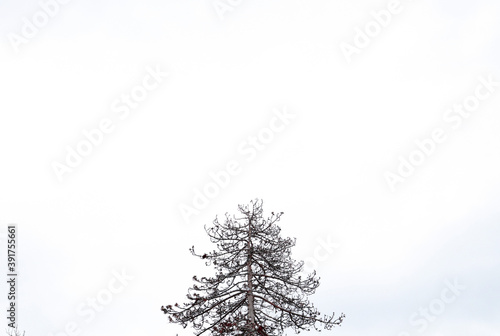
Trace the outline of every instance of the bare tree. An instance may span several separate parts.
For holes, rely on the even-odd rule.
[[[10,328],[6,329],[7,335],[12,336],[23,336],[25,335],[25,331],[24,330],[22,334],[20,333],[22,332],[18,331],[18,327],[17,326],[14,328]]]
[[[209,331],[213,336],[220,335],[282,335],[285,329],[291,327],[297,334],[302,330],[309,330],[311,326],[320,331],[317,325],[323,325],[326,330],[336,325],[340,325],[344,318],[344,313],[334,320],[334,315],[322,315],[306,297],[314,293],[319,284],[315,271],[303,278],[299,275],[303,269],[304,262],[297,262],[291,258],[291,247],[295,246],[296,239],[280,237],[280,228],[277,224],[283,214],[272,212],[270,217],[263,218],[263,201],[255,200],[248,205],[239,205],[239,217],[227,215],[223,224],[216,218],[213,226],[205,229],[212,242],[217,244],[217,250],[208,253],[198,254],[194,251],[194,245],[190,250],[192,254],[206,260],[207,266],[213,265],[217,271],[215,277],[192,278],[196,282],[187,292],[188,303],[162,306],[160,310],[169,315],[169,322],[181,324],[185,328],[190,322],[199,335]]]

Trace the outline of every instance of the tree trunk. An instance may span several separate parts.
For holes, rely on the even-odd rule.
[[[253,295],[252,274],[251,262],[252,258],[252,245],[251,238],[252,232],[251,227],[251,223],[253,216],[249,218],[248,231],[248,240],[247,244],[248,254],[247,266],[248,280],[247,282],[248,286],[248,297],[247,295],[248,303],[248,314],[250,325],[253,331],[255,327],[254,299]]]

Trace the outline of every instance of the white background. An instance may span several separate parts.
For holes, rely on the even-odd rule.
[[[499,240],[500,160],[500,85],[457,127],[443,119],[448,110],[473,95],[482,77],[500,81],[499,15],[500,5],[497,1],[400,1],[398,13],[356,53],[347,58],[340,46],[354,45],[357,33],[376,22],[372,13],[387,9],[390,1],[329,1],[325,0],[233,1],[229,11],[218,13],[212,0],[190,1],[73,0],[63,5],[28,38],[25,25],[43,10],[37,1],[4,0],[0,5],[0,220],[3,234],[10,223],[18,224],[18,323],[27,335],[61,335],[69,323],[79,329],[74,335],[191,335],[193,330],[168,323],[160,305],[183,302],[193,275],[212,274],[201,261],[190,255],[188,248],[212,249],[202,226],[256,197],[264,199],[264,211],[284,211],[281,224],[283,235],[298,238],[293,256],[300,260],[314,260],[322,284],[311,299],[323,313],[344,312],[347,316],[342,326],[327,333],[341,336],[500,335]],[[92,130],[109,117],[115,128],[59,181],[53,163],[65,164],[68,147],[75,149],[84,138],[83,130]],[[392,191],[384,174],[397,172],[400,162],[418,149],[415,141],[430,138],[435,128],[441,128],[447,137]],[[202,190],[212,181],[209,173],[222,171],[230,161],[237,161],[241,170],[187,222],[179,207],[192,206],[195,190]],[[111,106],[115,101],[141,84],[149,68],[170,73],[123,121]],[[249,146],[248,137],[265,134],[276,111],[286,109],[295,116],[251,160],[238,146]],[[91,320],[77,311],[90,298],[104,294],[115,270],[133,277]],[[441,303],[446,280],[466,287],[449,303]],[[419,322],[423,308],[433,310],[432,322]],[[6,305],[7,285],[1,281],[2,311]],[[321,245],[332,240],[336,247],[327,254]],[[7,250],[4,235],[1,250]]]

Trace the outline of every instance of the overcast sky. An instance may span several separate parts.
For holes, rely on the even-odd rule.
[[[323,313],[346,313],[344,325],[326,333],[341,336],[500,336],[500,210],[500,36],[500,2],[493,0],[418,0],[344,1],[310,0],[247,1],[243,0],[161,1],[3,0],[0,4],[0,218],[3,251],[7,224],[18,224],[18,324],[27,336],[192,335],[194,330],[167,323],[160,306],[184,301],[193,275],[213,273],[187,250],[194,244],[198,251],[213,249],[203,228],[218,215],[236,213],[237,205],[262,197],[266,213],[282,211],[282,235],[298,238],[292,256],[318,272],[322,283],[311,299]],[[2,310],[7,307],[7,286],[1,281]],[[2,266],[5,271],[6,252],[1,252]]]

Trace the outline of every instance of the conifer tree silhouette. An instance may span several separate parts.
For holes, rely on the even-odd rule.
[[[249,205],[239,205],[238,209],[241,214],[237,217],[226,214],[224,222],[220,223],[216,217],[213,226],[205,229],[212,242],[217,244],[217,250],[197,255],[193,247],[189,248],[192,254],[206,260],[206,266],[213,265],[216,271],[215,277],[192,277],[195,283],[187,292],[188,303],[162,306],[161,310],[168,315],[170,323],[179,323],[185,328],[190,322],[198,335],[208,332],[213,336],[229,335],[262,336],[281,336],[286,328],[293,328],[296,333],[313,327],[320,332],[318,325],[322,325],[328,330],[343,322],[344,313],[334,320],[334,315],[322,315],[306,297],[314,293],[319,284],[315,271],[304,278],[300,275],[305,264],[291,259],[291,247],[295,246],[296,239],[280,237],[280,228],[277,224],[283,214],[272,212],[270,217],[263,218],[263,200],[252,200]]]

